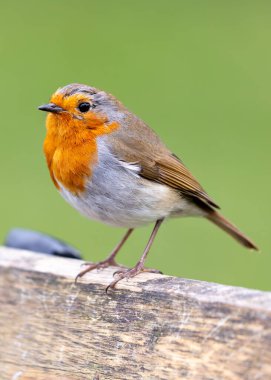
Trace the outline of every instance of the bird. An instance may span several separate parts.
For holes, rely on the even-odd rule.
[[[131,278],[145,271],[160,272],[143,266],[152,244],[163,221],[169,218],[186,216],[203,217],[218,226],[245,247],[256,250],[257,246],[218,211],[219,206],[206,192],[177,155],[171,152],[155,132],[142,120],[124,106],[116,97],[105,91],[83,84],[73,83],[57,89],[51,97],[49,103],[41,105],[38,109],[48,113],[46,120],[46,135],[43,148],[47,164],[53,184],[66,201],[86,217],[111,225],[128,229],[123,238],[106,259],[97,263],[86,263],[86,267],[77,275],[76,281],[91,270],[118,265],[114,259],[135,228],[153,223],[154,227],[141,257],[134,267],[130,268],[121,267],[114,275],[113,280],[105,290],[114,289],[119,280]]]

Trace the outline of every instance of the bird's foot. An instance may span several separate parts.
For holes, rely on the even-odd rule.
[[[81,265],[87,266],[86,267],[86,268],[79,272],[75,279],[75,283],[77,282],[79,278],[84,276],[86,273],[91,271],[95,269],[99,270],[102,269],[106,268],[110,266],[114,266],[121,267],[125,268],[125,266],[117,264],[115,260],[114,259],[109,257],[109,258],[106,259],[97,263],[92,263],[86,262]]]
[[[107,293],[109,289],[114,289],[117,283],[121,280],[125,278],[128,280],[130,278],[132,278],[143,272],[156,273],[162,274],[162,272],[158,270],[150,268],[145,268],[142,263],[138,263],[136,266],[130,269],[128,268],[124,270],[119,270],[115,272],[114,272],[113,276],[116,277],[107,287],[106,289],[106,293]]]

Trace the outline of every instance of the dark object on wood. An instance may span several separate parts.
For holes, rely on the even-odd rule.
[[[0,343],[1,380],[91,380],[95,379],[104,380],[179,380],[266,380],[271,379],[271,293],[147,273],[141,274],[131,280],[118,283],[115,290],[106,295],[105,288],[112,279],[112,275],[116,268],[111,267],[103,270],[90,272],[75,286],[74,279],[80,268],[80,261],[0,248]]]
[[[26,250],[58,256],[78,259],[82,259],[80,252],[78,250],[64,242],[54,237],[36,231],[18,228],[13,228],[15,229],[10,230],[5,240],[4,245],[7,247]]]

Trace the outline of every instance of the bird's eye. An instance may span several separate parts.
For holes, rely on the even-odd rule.
[[[91,106],[90,103],[86,102],[83,102],[79,104],[78,107],[78,109],[81,110],[79,111],[83,113],[88,112]]]

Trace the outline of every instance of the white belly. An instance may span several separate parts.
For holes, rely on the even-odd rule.
[[[190,203],[184,199],[174,190],[166,186],[141,178],[137,173],[137,168],[131,165],[123,164],[110,153],[104,145],[100,141],[99,148],[98,165],[94,168],[92,178],[86,183],[86,190],[79,195],[75,195],[68,191],[59,182],[61,195],[75,208],[81,213],[91,219],[95,219],[108,224],[129,228],[134,228],[149,223],[154,222],[159,219],[175,215],[196,215],[200,214],[199,210]]]

